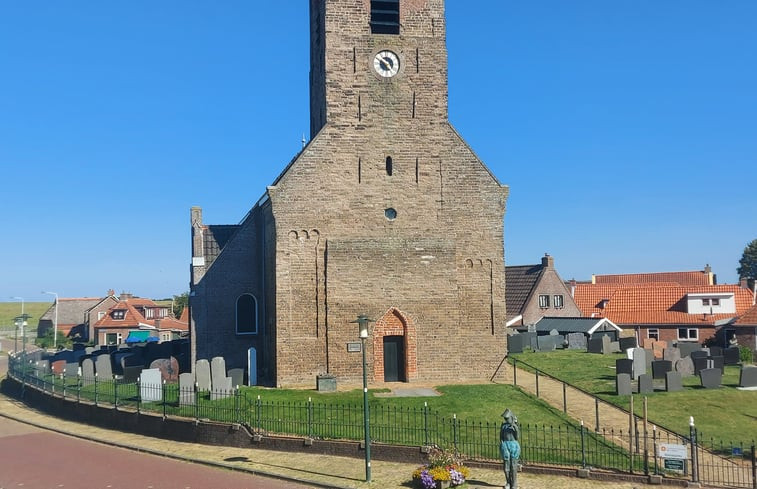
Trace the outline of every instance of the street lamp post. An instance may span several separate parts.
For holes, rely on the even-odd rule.
[[[19,317],[15,317],[14,320],[16,328],[15,330],[14,347],[14,353],[17,357],[18,350],[17,346],[18,340],[18,329],[20,325],[19,322]],[[11,299],[17,300],[21,300],[21,315],[24,315],[24,297],[12,296]]]
[[[44,291],[41,293],[47,294],[54,295],[55,299],[54,323],[54,342],[53,349],[57,351],[57,342],[58,320],[58,311],[59,307],[58,294],[55,292],[48,292]]]
[[[365,478],[366,482],[371,482],[370,439],[370,429],[368,396],[367,381],[366,348],[365,346],[368,335],[368,323],[372,321],[365,315],[361,313],[353,323],[357,323],[359,327],[359,336],[361,340],[362,360],[363,386],[364,424],[365,462]]]

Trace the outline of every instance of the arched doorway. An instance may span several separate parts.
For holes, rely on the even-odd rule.
[[[414,322],[398,309],[392,307],[376,322],[373,339],[374,353],[374,380],[378,382],[408,382],[417,378],[417,353],[416,330]]]

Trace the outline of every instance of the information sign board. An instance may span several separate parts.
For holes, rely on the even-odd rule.
[[[662,458],[683,460],[687,459],[687,449],[686,445],[665,443],[660,443],[658,446],[658,456]]]
[[[684,473],[686,460],[675,459],[666,458],[664,461],[664,469]]]

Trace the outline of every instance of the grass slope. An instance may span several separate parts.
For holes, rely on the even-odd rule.
[[[16,302],[0,302],[0,332],[12,334],[15,331],[14,318],[21,315],[21,301]],[[40,318],[51,306],[54,302],[24,302],[24,312],[30,316],[28,323],[32,331],[36,331],[37,324]]]

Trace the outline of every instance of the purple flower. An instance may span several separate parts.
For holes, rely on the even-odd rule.
[[[436,486],[436,484],[432,477],[427,470],[422,470],[420,479],[424,489],[434,489]]]
[[[464,477],[461,473],[454,469],[450,469],[451,486],[452,485],[460,485],[464,483],[465,482],[465,478]]]

